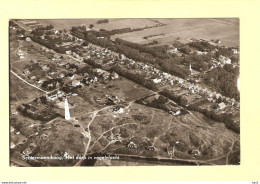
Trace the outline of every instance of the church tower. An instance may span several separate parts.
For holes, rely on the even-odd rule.
[[[65,118],[66,120],[70,120],[70,116],[69,107],[68,101],[66,96],[65,101]]]

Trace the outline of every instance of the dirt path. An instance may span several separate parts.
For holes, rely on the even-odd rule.
[[[47,93],[48,93],[48,92],[32,84],[28,82],[22,78],[17,74],[11,70],[10,71],[11,73],[24,82],[32,87],[36,88],[37,89],[42,92]]]

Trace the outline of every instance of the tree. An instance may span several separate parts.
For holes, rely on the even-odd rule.
[[[225,64],[223,68],[227,71],[230,72],[231,72],[232,68],[233,70],[233,65],[231,64]]]
[[[104,20],[99,20],[98,19],[97,24],[108,23],[109,22],[108,19],[102,19]]]
[[[46,26],[46,30],[50,30],[54,28],[53,25],[49,24],[51,25]]]

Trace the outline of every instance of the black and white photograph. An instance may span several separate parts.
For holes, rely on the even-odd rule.
[[[109,166],[191,166],[240,165],[240,63],[239,18],[214,18],[94,18],[64,19],[9,19],[9,156],[11,167],[74,167]]]

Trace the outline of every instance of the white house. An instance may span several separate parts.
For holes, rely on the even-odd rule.
[[[111,75],[111,79],[116,79],[120,76],[115,72],[112,72]]]
[[[28,42],[32,40],[30,39],[32,38],[26,37],[26,41],[28,41]]]
[[[75,87],[80,85],[81,84],[79,80],[76,80],[72,81],[72,86],[74,86]]]
[[[160,83],[162,79],[159,79],[155,78],[157,79],[152,79],[152,81],[156,84]]]
[[[218,104],[219,108],[220,109],[224,109],[226,106],[227,105],[223,102],[222,102]]]

